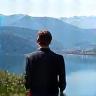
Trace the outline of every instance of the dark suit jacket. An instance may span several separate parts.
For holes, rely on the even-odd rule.
[[[41,92],[54,93],[58,93],[58,86],[62,92],[65,89],[66,85],[65,67],[65,65],[64,61],[63,56],[55,53],[48,48],[40,48],[39,50],[33,53],[31,53],[27,56],[26,61],[26,67],[25,82],[26,80],[25,85],[26,89],[31,89],[32,92]]]

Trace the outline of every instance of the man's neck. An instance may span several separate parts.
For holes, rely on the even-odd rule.
[[[38,48],[50,48],[48,47],[44,47],[46,46],[41,47],[41,46]]]
[[[39,48],[49,48],[49,46],[39,46]]]

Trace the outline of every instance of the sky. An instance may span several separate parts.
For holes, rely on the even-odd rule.
[[[17,14],[24,14],[32,16],[38,16],[45,17],[43,16],[52,17],[65,17],[80,16],[96,16],[96,0],[0,0],[0,14],[8,15]]]

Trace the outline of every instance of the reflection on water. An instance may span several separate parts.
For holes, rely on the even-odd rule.
[[[66,69],[67,75],[67,87],[65,91],[65,92],[67,95],[68,96],[96,96],[96,57],[90,56],[78,56],[74,55],[72,56],[67,55],[69,56],[65,56]]]
[[[67,96],[96,96],[96,57],[94,56],[90,56],[68,55],[64,55],[66,67],[67,81],[67,87],[65,91],[66,95]],[[25,64],[25,57],[21,55],[22,56],[16,55],[18,56],[14,55],[0,55],[0,69],[7,70],[11,72],[19,73],[23,73],[24,72]]]
[[[88,70],[86,71],[84,71],[74,72],[67,76],[67,83],[66,94],[69,96],[96,96],[96,71]]]
[[[70,72],[80,71],[83,70],[88,70],[86,69],[92,70],[90,69],[95,70],[96,70],[96,56],[89,56],[75,55],[64,55],[66,66],[66,67],[67,74],[70,74]]]

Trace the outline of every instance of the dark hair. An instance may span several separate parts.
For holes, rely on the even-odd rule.
[[[47,46],[51,43],[52,37],[51,33],[47,30],[41,30],[43,31],[39,31],[37,35],[37,43],[40,45]]]

